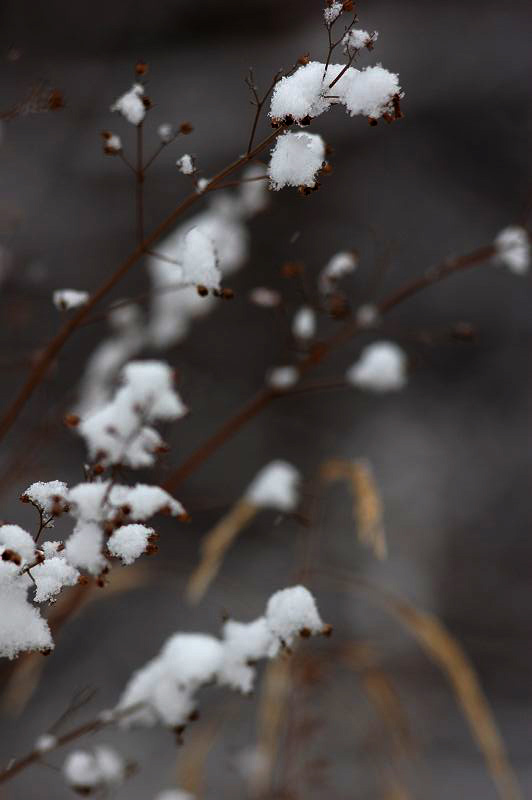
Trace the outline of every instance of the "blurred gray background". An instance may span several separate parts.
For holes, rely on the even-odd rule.
[[[200,538],[240,495],[254,473],[272,457],[293,461],[310,480],[325,457],[369,458],[383,497],[390,556],[379,565],[356,542],[347,492],[334,489],[319,501],[320,563],[354,569],[438,615],[467,649],[490,700],[526,797],[532,795],[532,602],[530,522],[530,281],[485,264],[425,292],[389,316],[380,333],[398,341],[410,355],[411,379],[404,393],[379,397],[349,391],[319,392],[280,401],[245,428],[182,486],[178,496],[194,515],[188,528],[162,521],[160,554],[147,562],[142,584],[126,592],[99,595],[64,629],[29,705],[17,719],[7,710],[0,723],[1,762],[26,751],[83,686],[99,690],[86,715],[114,702],[131,671],[153,655],[167,635],[178,629],[217,632],[224,610],[246,620],[259,613],[269,593],[294,580],[308,528],[264,512],[229,554],[221,576],[198,609],[187,608],[182,587],[196,560]],[[287,322],[247,303],[248,289],[259,284],[280,287],[293,309],[300,303],[296,288],[281,277],[280,264],[289,259],[303,259],[311,279],[334,252],[355,246],[361,254],[361,267],[345,287],[353,304],[377,297],[444,258],[489,243],[501,228],[525,219],[529,202],[531,17],[529,2],[375,2],[359,4],[360,27],[381,32],[377,47],[362,63],[378,62],[399,73],[405,93],[403,121],[374,128],[335,109],[312,125],[334,148],[333,173],[308,200],[287,189],[273,196],[269,209],[251,222],[251,254],[247,267],[229,281],[237,296],[196,325],[188,340],[163,356],[179,369],[182,393],[193,413],[167,433],[173,449],[161,469],[163,477],[260,386],[266,369],[291,357]],[[2,403],[11,398],[35,352],[55,332],[60,320],[50,300],[53,288],[94,288],[131,248],[135,232],[132,176],[118,160],[102,156],[99,133],[110,127],[133,149],[133,130],[107,109],[130,84],[136,59],[150,63],[148,90],[155,104],[147,122],[147,146],[155,146],[158,123],[192,121],[193,136],[168,148],[152,168],[146,185],[148,229],[158,222],[188,189],[173,161],[186,148],[207,176],[245,149],[252,112],[243,79],[250,64],[263,85],[304,51],[323,61],[326,45],[319,0],[110,2],[42,4],[4,0],[0,9],[2,110],[10,107],[42,80],[63,91],[66,106],[61,112],[21,117],[3,125],[0,153]],[[412,798],[493,798],[497,796],[447,682],[405,633],[366,600],[317,583],[314,587],[325,618],[335,625],[337,640],[372,641],[406,708],[420,757],[406,779]],[[391,763],[379,725],[353,674],[338,672],[325,644],[307,645],[324,657],[323,679],[304,702],[320,723],[311,741],[290,755],[302,767],[315,751],[328,761],[324,784],[278,780],[279,797],[393,798],[385,786]],[[30,526],[35,520],[15,498],[33,480],[80,481],[83,447],[59,423],[73,399],[84,361],[106,330],[104,321],[77,333],[1,448],[2,518]],[[239,751],[255,737],[254,701],[209,691],[202,703],[203,724],[222,719],[222,728],[206,767],[205,798],[247,797],[236,764]],[[158,730],[122,735],[115,740],[121,752],[140,762],[140,772],[115,796],[146,800],[176,781],[176,759],[186,759],[187,744],[177,753],[170,734]],[[31,769],[0,791],[9,800],[46,800],[70,795],[54,768]],[[357,355],[363,340],[357,340],[324,364],[317,377],[338,378]],[[142,267],[134,269],[115,296],[143,292],[148,283]],[[454,342],[449,330],[463,320],[477,329],[475,343]]]

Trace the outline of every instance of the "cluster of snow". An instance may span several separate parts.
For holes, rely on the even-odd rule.
[[[153,465],[157,453],[164,444],[158,432],[148,424],[158,421],[171,421],[183,416],[187,410],[174,388],[172,369],[162,362],[156,361],[138,361],[129,363],[122,371],[122,385],[111,400],[99,410],[83,418],[76,429],[85,440],[90,457],[104,465],[122,464],[135,468]]]
[[[360,70],[340,64],[326,66],[319,62],[311,62],[299,68],[294,74],[279,80],[271,97],[270,117],[275,121],[290,119],[298,123],[305,123],[330,109],[332,105],[342,104],[350,115],[363,115],[373,119],[377,119],[387,113],[392,113],[394,98],[402,95],[398,75],[389,71],[378,65]]]
[[[323,166],[325,158],[325,143],[319,134],[297,133],[286,132],[279,137],[272,151],[268,171],[271,188],[277,191],[285,186],[300,187],[314,187],[316,183],[316,175]]]
[[[185,286],[201,286],[211,290],[220,288],[221,274],[218,265],[218,260],[216,250],[212,241],[201,229],[193,228],[184,236],[181,258],[181,274],[178,282]]]
[[[359,327],[363,329],[367,329],[376,326],[379,322],[379,310],[375,305],[367,303],[360,306],[356,312],[356,321]]]
[[[47,558],[41,563],[32,568],[31,572],[35,585],[36,591],[34,597],[34,602],[39,603],[50,600],[61,592],[64,587],[73,586],[77,583],[80,575],[77,569],[66,560],[65,553],[61,551],[58,555]]]
[[[0,610],[0,657],[14,658],[20,652],[28,650],[50,650],[53,646],[52,637],[47,623],[41,616],[38,609],[28,600],[28,592],[33,584],[25,569],[34,562],[36,549],[34,541],[28,532],[15,525],[2,525],[0,529]]]
[[[252,303],[263,308],[273,308],[279,306],[281,302],[281,296],[278,291],[267,287],[259,287],[254,288],[250,291],[249,298]]]
[[[158,348],[168,347],[181,341],[188,333],[192,323],[198,318],[212,311],[216,301],[212,296],[202,297],[192,288],[182,288],[179,283],[181,277],[175,263],[181,263],[185,237],[192,228],[200,232],[212,242],[217,259],[217,267],[223,277],[230,276],[243,266],[248,256],[249,248],[249,235],[245,221],[260,211],[265,207],[268,195],[266,181],[246,180],[265,173],[263,169],[254,165],[243,172],[244,181],[237,194],[213,195],[210,199],[209,207],[178,228],[158,246],[158,256],[152,256],[149,261],[149,270],[153,287],[149,319],[146,338],[147,343]]]
[[[335,291],[338,281],[348,274],[354,272],[358,265],[358,258],[355,252],[349,251],[343,251],[334,255],[319,274],[318,283],[321,294],[329,294]]]
[[[310,306],[304,306],[297,311],[292,322],[292,332],[295,338],[301,341],[306,341],[311,339],[315,336],[317,323],[315,311]]]
[[[374,32],[371,34],[364,30],[358,29],[350,29],[345,35],[342,40],[343,47],[346,53],[360,50],[364,48],[372,49],[378,37],[378,32]]]
[[[171,142],[174,137],[174,131],[172,125],[168,123],[164,123],[158,126],[157,132],[160,139],[162,143],[167,144]]]
[[[134,125],[139,125],[144,119],[146,112],[146,107],[144,103],[144,87],[140,84],[136,82],[129,91],[120,96],[111,107],[110,111],[116,111],[122,114],[127,121]]]
[[[54,734],[46,733],[39,736],[35,742],[34,749],[43,755],[55,749],[58,743],[57,738]]]
[[[123,782],[127,774],[127,765],[123,758],[110,748],[105,746],[97,746],[93,751],[77,750],[68,754],[63,766],[63,775],[68,785],[79,793],[88,794],[97,791],[103,792],[119,785]]]
[[[347,381],[358,388],[380,393],[402,389],[407,383],[407,357],[401,348],[393,342],[379,341],[371,344],[363,350],[358,360],[349,369],[346,374]]]
[[[120,526],[110,537],[107,543],[108,551],[116,557],[120,558],[125,565],[130,565],[141,555],[146,551],[150,538],[154,536],[154,530],[138,523]]]
[[[181,173],[186,175],[190,175],[195,172],[195,168],[194,161],[191,155],[185,154],[176,160],[176,165]]]
[[[26,489],[21,497],[22,502],[31,502],[46,515],[51,515],[54,511],[62,513],[65,509],[65,500],[67,489],[66,485],[63,481],[56,480],[47,482],[36,482],[32,484]]]
[[[121,140],[119,136],[115,134],[111,134],[106,136],[104,144],[104,149],[107,154],[116,154],[122,151],[122,144]]]
[[[267,175],[264,167],[257,164],[252,164],[243,172],[243,180],[240,187],[240,202],[241,212],[246,218],[251,217],[265,210],[268,204],[267,179]]]
[[[86,304],[89,299],[89,293],[85,291],[70,289],[54,290],[53,297],[53,302],[57,309],[61,310],[61,311],[73,309]]]
[[[63,481],[38,482],[29,486],[21,496],[21,501],[33,503],[40,512],[42,524],[46,530],[53,526],[55,517],[68,512],[75,520],[73,530],[65,542],[46,541],[38,547],[30,534],[19,526],[10,524],[0,526],[0,657],[14,658],[20,652],[31,650],[47,650],[54,647],[48,625],[36,604],[53,601],[63,589],[75,585],[80,579],[80,569],[98,577],[110,568],[109,557],[114,556],[121,559],[124,564],[130,564],[150,548],[155,538],[154,530],[143,523],[159,512],[179,517],[185,517],[183,506],[162,488],[140,483],[133,486],[117,484],[107,480],[96,480],[79,484],[69,489]],[[166,380],[161,381],[160,371],[143,371],[143,365],[131,364],[126,373],[126,386],[135,386],[135,402],[144,407],[149,404],[151,418],[168,418],[181,408]],[[30,590],[34,592],[32,601],[29,597]]]
[[[322,621],[311,593],[304,586],[295,586],[275,593],[268,602],[264,615],[250,623],[241,623],[230,620],[225,623],[221,639],[203,634],[179,633],[172,636],[164,645],[159,655],[133,674],[123,693],[118,705],[118,711],[133,710],[124,716],[124,724],[153,725],[159,723],[176,729],[185,725],[196,708],[196,693],[203,686],[212,682],[245,692],[252,690],[255,674],[254,663],[260,659],[275,657],[282,647],[289,647],[297,636],[323,633],[327,631]]]
[[[141,484],[132,487],[105,481],[79,484],[68,492],[70,511],[77,521],[72,534],[65,543],[65,554],[68,561],[76,567],[82,568],[97,576],[108,566],[103,545],[104,541],[104,531],[110,527],[113,531],[107,543],[107,552],[120,558],[126,564],[130,564],[145,551],[154,534],[153,529],[141,524],[156,514],[165,513],[180,517],[186,515],[183,506],[160,487]]]
[[[399,95],[401,91],[397,74],[390,72],[379,65],[365,68],[362,72],[355,69],[343,86],[345,92],[344,99],[347,110],[351,116],[362,115],[372,119],[377,119],[387,113],[393,113],[393,98]]]
[[[502,230],[497,236],[495,240],[496,255],[499,261],[511,271],[518,275],[522,275],[528,272],[530,266],[531,256],[531,247],[529,234],[526,229],[518,226],[511,226]]]
[[[335,0],[329,3],[324,10],[324,15],[325,23],[329,26],[337,20],[343,10],[343,3],[339,0]]]
[[[276,391],[283,391],[289,389],[297,383],[299,379],[299,371],[294,365],[286,365],[284,366],[274,367],[269,370],[266,376],[266,384]]]
[[[257,507],[264,508],[273,508],[285,512],[295,511],[299,502],[299,493],[301,482],[301,476],[298,470],[290,463],[280,460],[275,460],[268,464],[259,471],[245,492],[245,499]]]

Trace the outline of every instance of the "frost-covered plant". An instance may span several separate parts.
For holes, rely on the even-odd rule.
[[[161,724],[168,727],[182,729],[197,710],[197,692],[202,686],[212,683],[246,692],[251,691],[256,673],[254,665],[258,660],[275,657],[281,649],[290,647],[296,637],[330,633],[330,629],[321,619],[312,594],[304,586],[295,586],[277,592],[269,599],[264,615],[249,623],[241,623],[231,620],[225,623],[221,640],[205,634],[178,633],[169,638],[158,655],[133,674],[120,699],[117,709],[123,715],[123,726]]]
[[[28,487],[20,497],[23,502],[32,504],[39,513],[40,526],[35,538],[17,525],[0,525],[0,592],[2,613],[0,617],[0,655],[12,658],[22,651],[52,649],[54,645],[48,624],[40,612],[38,604],[53,602],[63,589],[79,583],[84,572],[94,576],[102,586],[115,558],[128,566],[143,554],[155,551],[157,536],[153,528],[145,524],[154,514],[163,513],[184,519],[186,515],[183,506],[161,487],[138,483],[130,487],[105,476],[105,468],[123,465],[135,468],[153,465],[158,453],[166,449],[158,432],[151,426],[154,422],[173,420],[183,415],[186,409],[174,388],[172,370],[161,361],[129,362],[123,372],[122,383],[109,403],[84,419],[70,418],[70,424],[85,440],[91,464],[87,480],[70,488],[62,481],[38,482]],[[49,531],[57,518],[68,513],[75,521],[71,534],[63,541],[46,541],[39,545],[38,540],[43,531]]]
[[[371,126],[400,119],[403,92],[398,75],[377,64],[360,69],[354,66],[362,50],[373,51],[379,34],[354,27],[358,20],[350,0],[327,0],[323,13],[329,48],[322,62],[301,55],[292,70],[277,72],[268,90],[261,95],[250,72],[247,82],[255,110],[246,152],[211,178],[201,174],[201,160],[185,151],[175,160],[174,178],[191,187],[191,192],[152,233],[144,227],[144,185],[147,171],[161,150],[193,130],[189,122],[158,126],[159,147],[149,159],[144,154],[142,133],[153,104],[145,85],[146,63],[136,64],[134,84],[109,107],[136,131],[136,157],[129,161],[127,137],[106,130],[102,134],[103,153],[133,170],[136,185],[135,250],[94,293],[79,289],[57,289],[52,302],[68,318],[55,338],[40,352],[26,384],[0,421],[0,437],[5,434],[67,340],[132,266],[145,257],[151,286],[146,310],[131,297],[117,301],[105,311],[111,330],[84,366],[76,408],[65,417],[68,425],[84,442],[87,454],[84,480],[69,485],[61,480],[31,483],[20,497],[38,512],[38,528],[34,535],[16,524],[0,524],[0,656],[10,659],[29,651],[50,652],[55,645],[45,611],[67,589],[95,584],[104,587],[110,570],[157,551],[157,533],[152,518],[163,513],[184,522],[188,513],[169,490],[273,399],[304,389],[303,378],[332,351],[359,331],[370,332],[380,326],[383,316],[403,299],[461,269],[493,257],[519,275],[530,268],[530,240],[526,229],[512,225],[501,232],[492,245],[432,269],[379,303],[363,302],[353,314],[342,286],[358,268],[358,253],[345,249],[334,254],[311,285],[304,280],[304,296],[289,317],[294,356],[267,370],[260,393],[162,486],[127,482],[123,471],[153,467],[168,448],[157,427],[181,419],[188,411],[176,388],[174,370],[162,360],[138,360],[146,349],[161,351],[180,343],[196,320],[212,310],[218,301],[234,295],[224,282],[245,265],[249,252],[249,220],[267,207],[269,192],[293,186],[305,197],[320,188],[320,179],[331,171],[330,148],[319,133],[305,129],[334,106],[342,106],[350,117],[365,116]],[[0,782],[83,734],[111,725],[164,725],[180,733],[196,715],[200,689],[211,684],[249,694],[257,678],[257,662],[290,652],[297,638],[330,633],[319,614],[314,596],[300,583],[272,594],[261,616],[247,623],[226,619],[220,637],[202,633],[178,632],[171,636],[153,659],[132,674],[115,708],[102,713],[97,720],[61,737],[50,731],[39,737],[30,755],[0,772]],[[262,509],[273,509],[279,514],[294,514],[300,502],[302,478],[296,466],[277,459],[258,472],[238,502],[203,541],[203,558],[189,585],[188,600],[199,600],[222,563],[223,554],[238,532]],[[63,774],[68,785],[81,794],[108,793],[131,773],[131,765],[109,747],[98,744],[89,750],[75,749],[64,761]],[[402,389],[407,381],[407,356],[396,343],[382,339],[368,344],[346,374],[347,384],[379,393]],[[250,302],[266,310],[285,306],[283,292],[260,285],[250,292]],[[358,519],[370,527],[378,505],[365,480],[366,504]],[[45,539],[60,516],[73,519],[65,538]],[[262,112],[266,105],[273,131],[257,145],[255,139]],[[156,800],[191,800],[191,795],[178,789],[167,789]],[[322,329],[331,320],[344,321],[340,334],[322,338]],[[284,266],[284,276],[305,278],[303,266],[290,262]],[[174,227],[184,211],[205,200],[206,208]],[[361,481],[360,471],[349,471],[354,485]],[[342,52],[343,63],[332,63],[335,52]],[[240,178],[225,183],[240,169]],[[258,156],[270,152],[265,164]]]

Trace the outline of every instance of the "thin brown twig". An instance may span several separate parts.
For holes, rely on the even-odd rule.
[[[274,76],[270,85],[265,94],[260,99],[254,80],[254,75],[253,70],[251,67],[245,81],[253,96],[252,103],[256,108],[246,152],[248,156],[252,149],[258,125],[263,108],[267,100],[274,88],[281,78],[283,74],[283,70],[279,70]]]
[[[194,451],[167,479],[164,484],[165,489],[172,492],[236,433],[278,397],[283,396],[281,392],[269,387],[264,387],[232,416],[222,424],[218,430]],[[495,250],[494,245],[487,245],[459,257],[444,262],[438,266],[428,270],[421,276],[409,281],[392,293],[377,305],[378,314],[384,315],[412,296],[457,272],[471,268],[494,256]],[[348,322],[339,331],[308,354],[298,365],[298,373],[302,376],[321,363],[328,354],[348,341],[362,329],[356,319]]]
[[[118,153],[118,155],[124,164],[136,175],[136,170],[135,168],[127,158],[121,150]]]
[[[136,192],[137,210],[136,214],[137,228],[137,242],[140,247],[144,240],[144,177],[143,154],[143,120],[137,126],[137,158],[135,174],[136,174]]]
[[[142,704],[136,704],[120,711],[112,712],[109,716],[105,715],[100,715],[94,719],[83,723],[73,728],[60,736],[56,737],[55,741],[51,747],[46,750],[46,755],[88,734],[97,732],[127,717],[139,710]],[[0,784],[8,781],[25,769],[35,763],[41,760],[45,754],[40,749],[35,748],[26,755],[14,761],[0,773]]]
[[[246,164],[266,148],[285,130],[287,126],[281,126],[267,136],[249,153],[242,155],[214,176],[204,191],[200,193],[194,192],[185,197],[174,209],[130,254],[118,267],[93,293],[86,304],[80,307],[76,313],[64,323],[54,338],[42,350],[25,382],[0,418],[0,441],[6,435],[42,380],[56,357],[73,334],[94,308],[122,279],[141,258],[147,249],[151,248],[172,226],[177,219],[228,176]]]
[[[226,182],[217,186],[212,190],[220,190],[230,188],[237,188],[244,183],[254,182],[262,180],[269,180],[269,177],[266,173],[265,175],[255,176],[257,177],[244,178],[232,181]]]

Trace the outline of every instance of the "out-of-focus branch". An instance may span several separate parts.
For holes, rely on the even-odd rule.
[[[94,719],[77,726],[64,734],[55,738],[55,742],[44,752],[37,747],[26,755],[14,761],[0,773],[0,784],[7,782],[28,767],[42,759],[46,755],[88,734],[97,732],[116,723],[139,710],[142,704],[137,704],[123,710],[100,715]]]
[[[266,387],[261,390],[224,423],[218,430],[201,445],[176,469],[164,483],[164,488],[173,491],[236,433],[274,400],[279,397],[290,396],[291,391],[281,392],[272,388]],[[446,260],[436,267],[430,268],[422,275],[406,283],[387,297],[376,306],[380,315],[384,315],[409,298],[452,275],[483,263],[495,254],[495,246],[487,245],[451,260]],[[329,353],[341,346],[362,330],[358,322],[354,320],[348,322],[335,334],[310,352],[298,365],[299,376],[303,376],[324,360]]]

